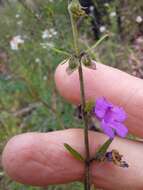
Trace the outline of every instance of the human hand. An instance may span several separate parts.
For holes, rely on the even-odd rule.
[[[83,133],[82,129],[69,129],[60,131],[45,133],[26,133],[12,138],[7,144],[3,152],[2,159],[3,166],[8,175],[13,179],[22,183],[41,186],[46,186],[49,184],[57,184],[75,181],[82,181],[84,176],[84,164],[71,156],[63,146],[64,142],[69,144],[83,155],[85,155]],[[94,100],[98,97],[105,96],[110,101],[117,105],[122,106],[128,114],[128,118],[126,124],[130,132],[143,138],[143,123],[142,119],[143,111],[143,83],[141,79],[138,79],[118,70],[101,64],[97,64],[97,70],[93,70],[86,68],[83,69],[85,87],[86,99]],[[124,160],[128,162],[130,168],[121,168],[110,163],[99,163],[93,162],[91,166],[91,172],[92,182],[96,184],[96,187],[100,187],[109,190],[128,190],[126,189],[135,190],[143,190],[143,146],[141,142],[130,141],[125,139],[115,138],[109,149],[117,149],[124,156]],[[69,76],[66,72],[67,63],[57,67],[55,78],[57,88],[62,96],[70,102],[76,104],[80,104],[80,91],[77,70]],[[90,147],[91,156],[95,155],[95,151],[99,145],[103,144],[107,138],[104,134],[89,131]]]

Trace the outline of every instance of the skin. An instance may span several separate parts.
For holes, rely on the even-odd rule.
[[[73,158],[65,149],[63,145],[64,143],[68,143],[84,156],[85,154],[83,131],[82,129],[69,129],[60,131],[45,133],[28,133],[19,135],[12,138],[7,144],[3,152],[2,159],[3,168],[10,177],[15,180],[22,183],[40,186],[46,186],[50,184],[55,184],[66,183],[76,181],[82,181],[84,178],[84,164],[81,162]],[[121,106],[126,110],[128,117],[126,124],[130,132],[143,138],[143,124],[142,120],[143,110],[143,81],[118,70],[101,64],[97,64],[97,70],[92,70],[84,67],[83,69],[86,97],[87,100],[96,100],[97,97],[105,96],[110,101],[117,105]],[[110,149],[116,149],[124,156],[123,159],[128,162],[130,168],[122,168],[110,163],[105,162],[103,163],[99,163],[93,162],[90,169],[90,172],[92,183],[96,184],[96,187],[100,187],[106,190],[143,190],[143,144],[140,142],[131,141],[124,139],[116,138],[111,145]],[[80,104],[80,95],[78,75],[77,70],[70,75],[66,74],[67,63],[57,67],[55,74],[55,80],[58,91],[65,99],[72,103],[76,104]],[[95,154],[96,150],[108,137],[103,134],[93,132],[89,132],[90,146],[90,151],[91,157]]]

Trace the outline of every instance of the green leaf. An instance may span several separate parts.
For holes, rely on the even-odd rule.
[[[62,54],[67,56],[71,56],[69,55],[71,54],[63,50],[59,49],[55,47],[50,47],[52,46],[47,44],[48,47],[53,51],[57,53]]]
[[[101,160],[102,156],[103,158],[104,156],[107,151],[107,150],[109,147],[113,140],[114,139],[110,139],[110,138],[97,150],[95,157],[96,160]]]
[[[77,160],[84,161],[84,159],[80,153],[76,151],[76,150],[66,143],[64,143],[64,147],[68,150],[71,155],[77,159]]]
[[[108,37],[110,36],[107,34],[106,34],[98,40],[94,45],[88,48],[85,52],[87,53],[94,49],[99,45],[101,44],[99,43],[101,43]]]

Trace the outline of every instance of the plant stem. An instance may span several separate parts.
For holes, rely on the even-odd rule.
[[[84,136],[85,150],[86,154],[85,161],[85,174],[84,189],[86,190],[90,190],[90,155],[89,146],[88,129],[88,117],[86,112],[85,111],[86,102],[85,98],[84,83],[83,74],[82,65],[80,57],[80,52],[78,44],[78,35],[77,22],[77,18],[75,18],[70,10],[69,10],[71,22],[72,28],[73,33],[74,45],[76,56],[78,59],[78,69],[80,85],[81,101],[83,111],[84,127]]]
[[[79,74],[80,85],[81,95],[81,100],[83,112],[84,126],[84,136],[85,148],[86,152],[85,165],[85,190],[90,190],[90,156],[89,145],[88,130],[88,117],[85,111],[86,102],[85,99],[84,84],[83,75],[82,66],[81,62],[80,62],[78,70]]]
[[[76,20],[73,15],[71,11],[70,14],[70,16],[72,28],[73,36],[74,43],[74,47],[76,55],[77,56],[79,56],[79,52],[78,39],[78,33],[77,24],[75,20]]]

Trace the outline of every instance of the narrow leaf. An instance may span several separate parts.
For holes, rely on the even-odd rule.
[[[99,43],[101,43],[108,37],[110,36],[107,34],[106,34],[98,40],[95,44],[87,49],[86,52],[89,52],[95,48],[99,45],[101,44]]]
[[[84,161],[84,157],[83,159],[82,155],[69,145],[65,143],[64,142],[64,147],[68,150],[70,154],[78,160],[83,161]]]
[[[114,140],[109,138],[97,151],[95,157],[95,159],[100,160],[100,158],[102,158],[105,154],[107,151],[107,150],[112,142]]]
[[[59,49],[55,47],[53,47],[50,45],[46,44],[51,50],[57,53],[62,54],[67,56],[71,56],[69,55],[71,54],[66,51]]]

